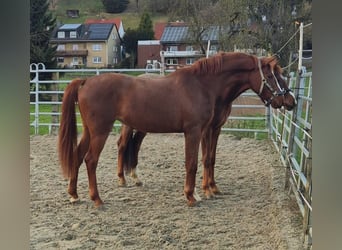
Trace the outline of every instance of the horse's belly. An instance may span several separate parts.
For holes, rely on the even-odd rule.
[[[178,119],[172,119],[166,118],[162,116],[158,117],[150,117],[149,115],[137,114],[136,116],[132,117],[123,117],[122,119],[118,119],[125,124],[135,129],[143,132],[156,133],[172,133],[183,132],[183,127],[182,122]]]

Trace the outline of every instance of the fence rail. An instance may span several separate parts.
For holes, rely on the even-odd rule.
[[[59,129],[59,121],[61,106],[61,100],[66,86],[73,78],[80,77],[86,77],[111,72],[123,73],[136,75],[146,73],[160,73],[160,69],[46,69],[43,64],[32,64],[30,68],[31,77],[30,86],[30,128],[31,134],[54,133]],[[254,133],[255,138],[260,134],[267,136],[268,130],[267,125],[268,123],[269,109],[264,106],[260,100],[260,104],[241,103],[238,99],[232,106],[232,113],[238,113],[229,117],[229,121],[221,130],[231,132],[239,132]],[[254,98],[258,96],[252,91],[248,91],[241,96],[247,98]],[[237,125],[243,123],[255,124],[255,126],[249,127]],[[81,129],[82,125],[79,118],[76,125]],[[120,122],[115,122],[114,128],[121,127]],[[50,73],[48,80],[43,77]],[[174,70],[166,70],[166,73],[172,72]],[[76,116],[80,117],[78,111]]]

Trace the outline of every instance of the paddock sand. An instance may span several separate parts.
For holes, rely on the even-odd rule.
[[[31,136],[30,185],[30,210],[31,214],[30,233],[30,249],[191,249],[303,249],[301,217],[297,206],[284,190],[284,169],[278,161],[278,157],[270,142],[243,138],[239,140],[233,136],[222,134],[218,142],[216,168],[216,181],[223,194],[209,200],[205,199],[201,190],[201,181],[202,165],[198,167],[196,188],[202,199],[195,207],[187,207],[183,192],[185,171],[184,166],[184,138],[182,134],[148,134],[142,145],[139,159],[138,172],[144,186],[135,186],[131,178],[127,177],[128,187],[119,187],[116,172],[117,151],[116,144],[119,135],[110,135],[100,158],[97,172],[99,192],[105,204],[104,209],[96,209],[88,196],[88,183],[85,165],[81,165],[78,186],[80,202],[71,205],[67,192],[67,181],[62,178],[56,151],[57,136]]]

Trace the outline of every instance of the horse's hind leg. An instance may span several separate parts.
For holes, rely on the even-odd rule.
[[[77,186],[79,168],[82,163],[86,153],[88,151],[89,145],[89,131],[84,126],[83,134],[79,144],[78,145],[76,151],[78,156],[77,159],[77,167],[73,177],[71,176],[69,181],[68,192],[71,196],[70,201],[73,203],[77,201],[78,201]]]
[[[138,161],[138,154],[143,140],[146,135],[146,133],[140,131],[136,131],[133,135],[132,140],[133,145],[129,145],[128,148],[129,151],[130,149],[130,157],[128,157],[129,164],[131,171],[130,176],[134,179],[135,183],[137,186],[141,186],[143,184],[142,183],[138,177],[137,173],[136,172]]]
[[[127,148],[130,140],[131,140],[133,133],[133,129],[128,126],[124,125],[122,125],[120,136],[117,142],[118,148],[118,158],[117,175],[119,179],[119,186],[125,186],[126,182],[124,174],[124,169],[127,169],[129,163],[127,158],[129,153]]]
[[[87,168],[88,177],[89,185],[89,193],[91,200],[93,200],[95,204],[95,207],[100,207],[103,203],[103,202],[100,197],[98,192],[97,185],[96,170],[101,151],[102,151],[107,138],[109,134],[109,132],[105,133],[92,135],[91,136],[90,144],[88,153],[86,155],[85,160]]]

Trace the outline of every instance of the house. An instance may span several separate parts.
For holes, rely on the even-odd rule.
[[[160,41],[158,40],[141,40],[143,41],[138,41],[137,62],[137,67],[140,68],[160,68],[160,64],[159,64],[161,60],[160,55]]]
[[[155,25],[155,36],[156,40],[148,41],[138,41],[138,68],[145,68],[150,66],[155,67],[159,65],[156,62],[164,62],[167,69],[171,69],[176,68],[181,65],[191,65],[198,59],[207,56],[202,51],[199,45],[194,44],[189,26],[183,22],[172,22],[165,24],[159,23]],[[219,26],[211,26],[204,31],[201,37],[202,48],[203,46],[209,56],[218,52],[218,48]],[[161,57],[162,53],[163,59]]]
[[[180,23],[176,22],[169,25],[165,27],[164,31],[160,40],[161,48],[163,54],[165,59],[166,68],[174,68],[180,65],[190,65],[200,58],[207,56],[202,51],[200,46],[195,44],[192,39],[193,35],[190,30],[190,27],[185,23]],[[203,48],[205,48],[206,52],[210,55],[217,53],[218,49],[219,26],[211,26],[204,31],[201,36],[201,44]]]
[[[140,68],[159,68],[161,59],[160,56],[160,39],[163,33],[164,29],[167,24],[168,23],[162,22],[157,22],[154,26],[154,36],[155,40],[146,40],[138,41],[137,52],[137,67]]]
[[[120,62],[122,58],[122,54],[121,39],[118,31],[114,23],[90,23],[86,24],[64,24],[57,28],[50,40],[51,43],[57,45],[57,49],[56,54],[58,66],[63,67],[94,67],[99,68],[106,67],[110,67]]]

